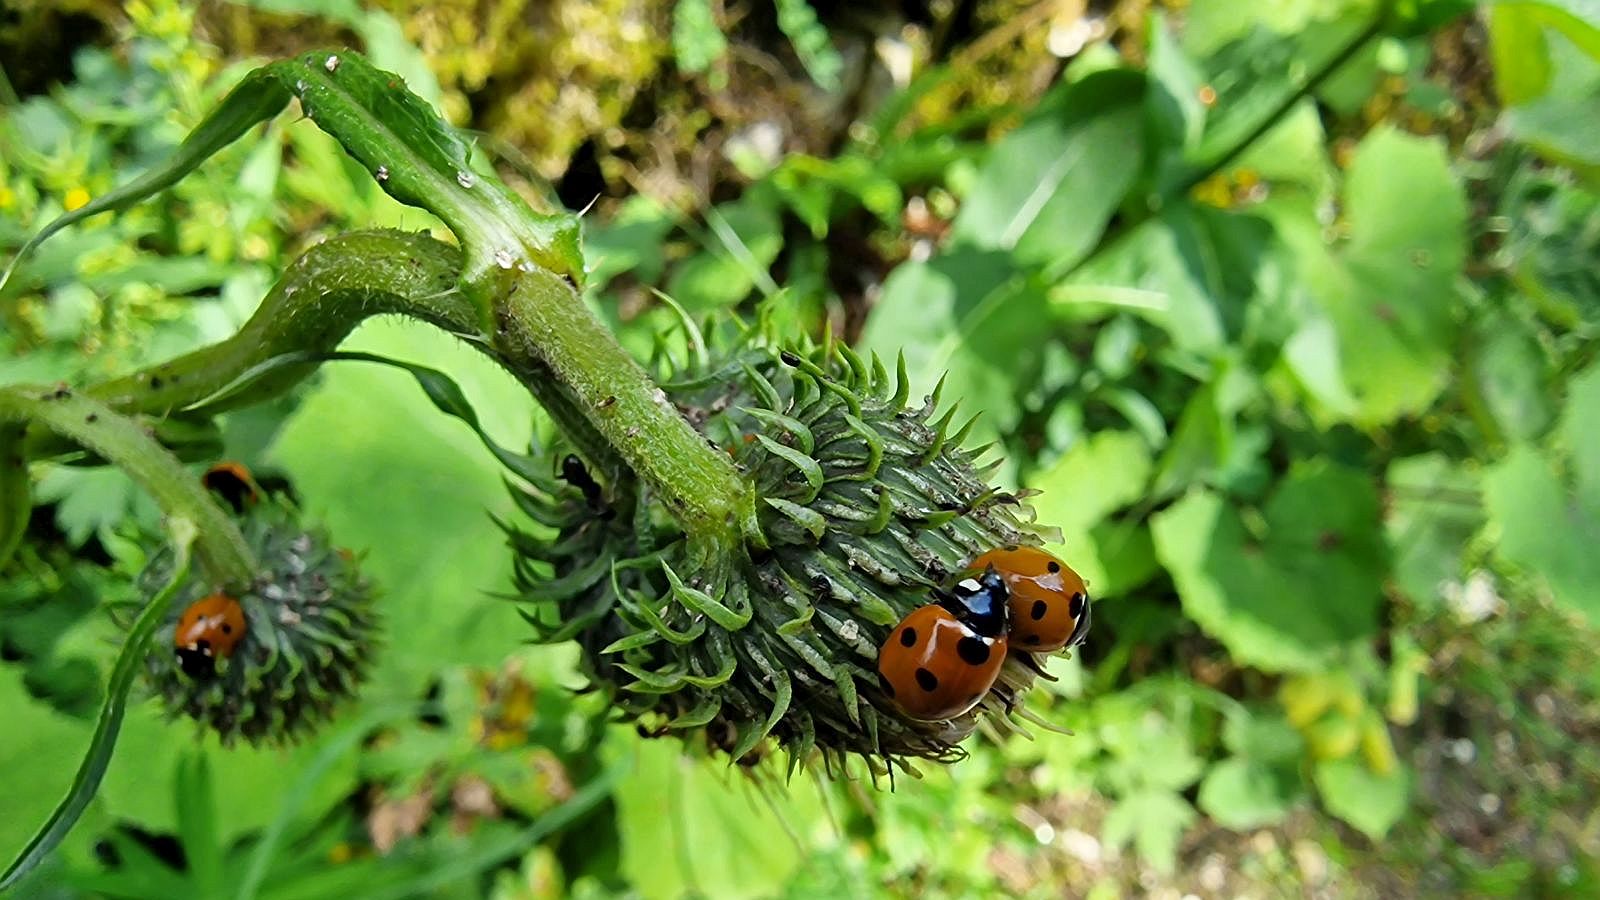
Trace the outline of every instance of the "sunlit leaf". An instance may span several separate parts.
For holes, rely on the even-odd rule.
[[[1374,840],[1380,840],[1401,819],[1409,805],[1412,782],[1409,770],[1399,765],[1386,777],[1371,772],[1358,757],[1318,762],[1314,770],[1314,778],[1320,798],[1329,811]]]
[[[1237,661],[1274,671],[1312,670],[1342,645],[1373,633],[1388,555],[1378,530],[1378,497],[1373,484],[1357,472],[1318,462],[1297,467],[1282,481],[1264,507],[1261,533],[1254,533],[1222,496],[1208,491],[1195,491],[1152,519],[1156,552],[1177,586],[1186,614],[1223,643]]]
[[[1144,77],[1126,70],[1099,72],[1063,86],[1042,103],[1027,122],[995,145],[952,229],[952,245],[1013,252],[1019,261],[1041,265],[1054,272],[1063,272],[1089,252],[1139,172],[1143,156]]]
[[[1600,595],[1594,588],[1600,581],[1600,556],[1592,551],[1600,537],[1600,466],[1592,449],[1600,439],[1600,366],[1573,380],[1562,428],[1571,455],[1572,484],[1566,485],[1551,461],[1529,446],[1517,446],[1484,474],[1485,505],[1499,532],[1498,554],[1548,584],[1556,600],[1594,623],[1600,624]]]

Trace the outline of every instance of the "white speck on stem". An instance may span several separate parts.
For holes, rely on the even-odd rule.
[[[338,55],[330,55],[324,63],[324,67],[330,74],[337,70],[340,61]]]
[[[495,262],[500,268],[508,270],[512,268],[517,260],[511,250],[501,249],[495,252]]]
[[[380,182],[386,182],[389,177],[389,171],[386,165],[380,165],[377,169],[375,175],[376,179]]]
[[[296,93],[303,93],[306,88],[306,83],[302,80],[296,80]]]
[[[475,183],[475,179],[471,172],[464,170],[459,170],[457,174],[456,179],[460,185],[464,188],[470,189]]]

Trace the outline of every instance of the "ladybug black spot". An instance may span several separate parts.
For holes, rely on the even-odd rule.
[[[231,625],[227,623],[223,623],[221,626],[221,631],[225,634],[232,634],[233,629]]]
[[[936,675],[926,668],[918,667],[915,672],[915,678],[919,687],[926,692],[933,692],[939,687],[939,681]]]
[[[917,635],[914,628],[908,627],[903,629],[900,635],[900,644],[905,647],[911,647],[915,645],[917,641]]]
[[[879,678],[880,686],[884,693],[891,699],[895,697],[896,692],[891,682],[880,671]]]
[[[1061,569],[1061,564],[1053,560],[1047,563],[1047,568],[1050,573],[1058,573]]]
[[[979,666],[987,663],[991,655],[991,647],[981,639],[969,635],[960,639],[957,644],[957,652],[961,659],[970,665]]]
[[[1084,594],[1080,592],[1074,593],[1071,598],[1070,613],[1072,617],[1076,618],[1082,615],[1086,602],[1086,598]]]
[[[1048,611],[1048,603],[1043,600],[1036,600],[1032,606],[1030,612],[1032,620],[1042,620]]]
[[[1037,645],[1041,643],[1041,637],[1038,635],[1028,635],[1022,642],[1029,645]]]

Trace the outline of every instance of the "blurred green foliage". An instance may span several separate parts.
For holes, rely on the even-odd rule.
[[[1088,18],[1047,4],[985,2],[962,18],[912,4],[869,34],[822,3],[460,4],[254,2],[192,11],[171,0],[138,0],[120,10],[84,5],[118,40],[80,46],[59,85],[6,102],[0,128],[0,249],[161,157],[244,70],[239,54],[297,49],[295,29],[356,41],[456,118],[518,147],[530,190],[604,192],[586,237],[594,305],[642,355],[678,318],[648,292],[660,287],[697,317],[763,307],[796,332],[832,331],[887,356],[903,350],[919,387],[962,399],[1003,465],[1101,598],[1089,646],[1027,701],[1034,715],[1076,734],[973,741],[973,758],[886,793],[863,783],[729,768],[613,724],[582,694],[566,649],[517,650],[518,618],[494,598],[511,569],[490,517],[511,511],[492,459],[397,371],[335,367],[300,397],[229,417],[225,451],[292,487],[383,586],[389,641],[364,701],[321,738],[290,751],[222,750],[135,708],[103,791],[60,857],[25,886],[43,896],[754,896],[1227,894],[1576,893],[1600,887],[1590,809],[1600,778],[1596,630],[1600,625],[1600,354],[1599,23],[1579,1],[1411,2],[1123,4]],[[302,248],[353,224],[429,228],[425,215],[396,205],[316,129],[278,122],[149,205],[68,229],[0,295],[0,381],[83,382],[227,335]],[[12,718],[0,759],[10,779],[0,847],[19,847],[71,776],[67,747],[85,744],[116,631],[101,609],[127,595],[154,512],[118,473],[62,466],[40,474],[45,507],[0,585],[0,705]],[[547,426],[514,382],[434,332],[382,321],[361,329],[351,345],[442,368],[461,383],[494,439],[514,447]],[[573,162],[598,139],[599,176]]]

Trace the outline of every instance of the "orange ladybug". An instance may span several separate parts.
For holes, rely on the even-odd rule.
[[[222,593],[216,593],[194,602],[182,613],[175,629],[174,638],[177,658],[181,669],[191,677],[204,677],[215,673],[215,660],[228,657],[246,633],[247,625],[242,607],[237,600]]]
[[[229,461],[214,464],[202,475],[201,482],[206,489],[218,495],[237,512],[242,512],[259,501],[261,494],[256,482],[247,468],[240,463]]]
[[[1009,590],[1011,642],[1014,647],[1027,651],[1047,652],[1078,645],[1084,641],[1090,629],[1090,597],[1086,583],[1077,573],[1058,558],[1036,547],[1010,546],[985,553],[974,559],[969,569],[976,571],[994,570],[1003,578]]]
[[[960,581],[939,602],[916,608],[891,631],[879,652],[880,685],[885,693],[911,718],[933,721],[953,718],[971,710],[994,685],[1006,657],[1009,608],[1007,587],[1001,576],[992,570]]]

